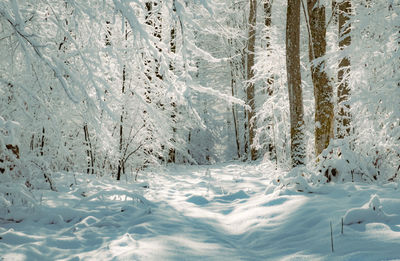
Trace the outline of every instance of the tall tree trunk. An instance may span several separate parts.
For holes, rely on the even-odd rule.
[[[230,53],[229,62],[231,77],[231,93],[232,97],[237,97],[237,92],[236,88],[238,75],[237,74],[237,66],[233,57],[237,55],[237,49],[235,49],[235,40],[231,38],[228,41],[229,50],[233,50],[233,53]],[[240,159],[241,157],[241,152],[239,126],[238,113],[237,106],[236,104],[232,104],[231,110],[232,110],[233,121],[234,125],[235,139],[237,154],[237,158]]]
[[[325,70],[325,61],[320,61],[316,62],[316,59],[322,58],[326,52],[326,32],[325,7],[321,4],[319,0],[308,0],[307,5],[311,38],[309,40],[309,59],[311,63],[311,74],[314,87],[315,111],[315,153],[317,157],[329,144],[331,138],[333,138],[333,88],[331,83]]]
[[[272,13],[272,4],[273,0],[264,0],[266,1],[264,4],[265,22],[265,26],[267,31],[266,34],[266,48],[268,51],[271,45],[271,33]],[[272,86],[274,82],[273,76],[271,75],[269,75],[267,79],[267,91],[269,96],[272,96],[273,94],[273,90]],[[269,56],[269,51],[268,54]]]
[[[250,0],[249,25],[248,37],[247,56],[247,79],[248,83],[247,88],[247,104],[250,106],[251,110],[247,112],[247,117],[249,132],[249,140],[250,152],[251,160],[255,160],[257,157],[257,150],[253,146],[255,135],[256,124],[255,113],[255,99],[254,101],[255,96],[254,83],[250,82],[254,75],[253,67],[254,65],[255,52],[256,22],[257,4],[257,0]]]
[[[156,10],[159,8],[160,1],[155,1],[151,0],[153,1],[147,1],[145,2],[146,14],[145,18],[146,24],[152,27],[153,27],[153,36],[159,40],[160,43],[162,39],[162,27],[161,29],[162,24],[162,20],[161,13]],[[161,80],[163,80],[163,76],[160,72],[160,62],[155,56],[152,61],[150,59],[149,64],[150,64],[154,63],[155,76]],[[162,51],[159,44],[156,44],[156,48],[160,53]],[[151,76],[150,79],[151,81]]]
[[[126,65],[124,63],[123,67],[122,78],[122,86],[121,91],[122,103],[120,119],[119,140],[119,158],[117,174],[117,180],[120,180],[121,176],[121,172],[123,175],[125,171],[125,156],[123,152],[123,127],[125,110],[124,99],[125,92],[127,79]],[[127,23],[125,20],[125,30],[124,34],[125,42],[127,42],[128,34]]]
[[[119,158],[117,174],[117,180],[120,180],[121,176],[121,172],[122,174],[124,169],[123,163],[124,165],[123,150],[123,128],[124,110],[125,112],[124,104],[122,104],[120,119],[119,134]],[[125,93],[126,75],[126,68],[124,64],[123,68],[123,72],[122,91],[121,89],[122,97],[123,97]]]
[[[270,51],[269,51],[271,44],[271,35],[272,13],[272,6],[273,0],[265,0],[264,5],[265,20],[266,34],[266,47],[268,55],[269,56]],[[267,85],[266,88],[267,93],[268,97],[273,95],[273,91],[274,77],[272,74],[269,74],[267,79],[266,80]],[[268,152],[270,156],[270,159],[276,159],[276,150],[275,139],[270,140],[268,143]],[[272,126],[274,126],[274,120],[273,118],[268,121],[270,121],[272,121]],[[267,120],[264,124],[269,124]],[[272,127],[272,131],[274,131],[274,127]]]
[[[169,104],[173,107],[173,111],[171,115],[171,121],[173,122],[172,126],[173,125],[172,129],[173,133],[172,142],[176,142],[176,138],[175,138],[177,130],[176,126],[177,120],[178,110],[177,105],[175,101],[173,101]],[[174,54],[176,53],[176,26],[175,22],[174,22],[171,27],[170,34],[170,52]],[[170,163],[175,163],[176,161],[176,152],[175,148],[171,147],[173,148],[169,148],[168,154],[168,158],[167,162]],[[172,61],[171,60],[169,67],[170,71],[174,71],[175,67]],[[173,2],[173,12],[176,13],[176,9],[175,0]]]
[[[347,103],[349,98],[350,93],[350,89],[348,79],[350,72],[350,61],[349,57],[343,57],[339,64],[338,76],[338,80],[339,84],[337,94],[338,99],[337,136],[339,138],[343,138],[350,134],[350,124],[351,118],[350,109],[350,105]],[[339,40],[339,47],[341,51],[351,44],[351,38],[350,34],[351,26],[350,21],[349,23],[351,12],[351,0],[346,0],[338,4],[338,18]]]
[[[291,138],[291,158],[293,167],[304,164],[305,155],[304,140],[304,113],[302,96],[300,62],[300,0],[288,0],[287,13],[286,36],[286,58],[287,76],[290,110]]]

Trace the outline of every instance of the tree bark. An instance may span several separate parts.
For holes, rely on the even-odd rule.
[[[331,83],[325,70],[325,61],[316,61],[324,56],[326,52],[326,32],[325,7],[319,3],[319,0],[308,0],[307,5],[311,38],[309,40],[309,59],[311,63],[311,74],[314,87],[315,111],[315,153],[317,157],[329,144],[331,138],[333,138],[333,88]]]
[[[300,62],[300,0],[288,0],[287,13],[286,36],[286,57],[287,77],[289,97],[290,109],[291,139],[291,158],[293,167],[304,164],[305,156],[303,124],[304,126],[304,113],[302,96]]]
[[[350,121],[351,123],[350,105],[347,103],[349,98],[350,93],[350,89],[348,79],[350,72],[350,59],[347,57],[343,57],[339,64],[338,76],[338,80],[339,84],[337,93],[338,101],[337,134],[337,138],[344,138],[350,134]],[[350,34],[351,26],[349,21],[351,13],[351,0],[346,0],[338,4],[338,19],[339,41],[339,46],[340,50],[343,50],[351,44],[351,38]]]
[[[250,82],[254,75],[253,67],[254,65],[255,52],[256,22],[257,4],[257,0],[250,0],[249,25],[248,37],[247,60],[247,79],[248,83],[246,91],[247,93],[247,104],[250,106],[251,110],[247,112],[247,117],[249,132],[249,138],[250,154],[251,160],[257,159],[257,150],[253,146],[255,135],[256,124],[255,111],[255,102],[254,98],[255,96],[254,83]]]

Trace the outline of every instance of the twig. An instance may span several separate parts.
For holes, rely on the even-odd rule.
[[[334,252],[333,237],[332,222],[330,222],[331,237],[331,248],[332,252]]]
[[[343,236],[344,232],[344,225],[343,216],[341,219],[341,233]]]

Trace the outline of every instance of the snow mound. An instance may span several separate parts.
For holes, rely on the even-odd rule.
[[[276,184],[278,189],[286,189],[295,191],[300,192],[307,192],[312,193],[314,189],[311,185],[310,177],[311,173],[304,167],[298,167],[294,168],[290,171],[279,176],[273,181],[274,186]]]
[[[381,201],[378,195],[374,194],[375,195],[371,195],[369,202],[364,205],[360,208],[354,208],[347,211],[344,217],[344,224],[347,225],[358,224],[365,223],[380,222],[384,223],[390,220],[391,216],[386,214],[383,210],[382,206]]]
[[[246,199],[249,198],[249,195],[248,195],[242,190],[239,191],[234,193],[221,196],[217,197],[215,197],[215,201],[220,202],[229,202],[242,199]]]

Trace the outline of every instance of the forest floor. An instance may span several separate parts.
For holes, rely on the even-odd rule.
[[[39,202],[34,208],[21,210],[13,222],[0,219],[0,260],[215,260],[400,260],[400,195],[397,183],[381,186],[354,183],[321,185],[306,193],[283,187],[273,181],[280,173],[272,167],[234,163],[226,163],[212,166],[172,166],[162,170],[144,173],[139,176],[140,183],[119,182],[106,178],[97,178],[83,174],[53,175],[59,192],[44,190],[34,192]],[[332,227],[333,253],[330,223]],[[342,235],[342,220],[344,216],[344,223]]]

